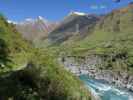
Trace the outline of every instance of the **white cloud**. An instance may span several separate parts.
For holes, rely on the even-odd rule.
[[[95,10],[100,9],[104,9],[108,7],[105,5],[91,5],[90,8]]]
[[[99,8],[98,5],[91,5],[90,8],[93,9],[98,9]]]

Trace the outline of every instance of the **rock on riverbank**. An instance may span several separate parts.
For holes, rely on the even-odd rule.
[[[60,57],[59,62],[64,65],[67,70],[75,74],[75,75],[88,74],[89,76],[94,78],[97,79],[103,80],[111,84],[113,84],[118,87],[122,88],[126,88],[130,91],[133,92],[133,76],[128,74],[125,72],[120,72],[118,71],[114,72],[111,70],[101,70],[96,67],[96,64],[98,64],[102,61],[97,57],[93,56],[85,57],[69,56],[65,57],[61,58]]]

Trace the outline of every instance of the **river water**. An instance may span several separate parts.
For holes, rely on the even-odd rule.
[[[133,100],[133,93],[131,93],[123,89],[119,89],[106,83],[103,81],[97,80],[90,78],[86,75],[81,75],[80,78],[91,91],[93,94],[94,95],[98,96],[102,99],[100,100]]]

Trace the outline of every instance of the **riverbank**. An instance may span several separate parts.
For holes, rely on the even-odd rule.
[[[96,70],[95,73],[90,71],[88,71],[88,75],[94,78],[94,79],[103,80],[104,80],[110,84],[112,84],[118,87],[119,88],[125,88],[129,90],[127,91],[133,92],[133,76],[127,75],[129,74],[122,72],[124,73],[109,71],[111,70]]]
[[[95,57],[91,57],[85,58],[87,57],[80,57],[71,56],[67,57],[62,59],[64,60],[60,59],[59,58],[60,63],[64,65],[66,69],[67,70],[78,76],[85,74],[86,75],[95,79],[102,80],[106,81],[108,84],[114,85],[119,88],[123,88],[129,90],[127,91],[133,92],[133,76],[128,74],[129,73],[116,71],[108,70],[101,70],[96,67],[96,64],[101,62],[100,61],[99,58]]]
[[[90,90],[91,88],[92,93],[97,97],[98,97],[102,100],[133,100],[133,94],[129,92],[124,89],[120,89],[114,86],[100,80],[97,80],[90,77],[87,76],[89,75],[80,75],[79,77],[85,84]]]

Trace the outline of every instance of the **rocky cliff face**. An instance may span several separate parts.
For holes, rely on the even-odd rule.
[[[98,61],[99,64],[101,62],[99,58],[96,56],[90,56],[86,57],[78,56],[69,56],[65,57],[61,58],[60,57],[59,62],[64,65],[66,69],[73,73],[77,75],[84,74],[88,74],[90,70],[91,72],[92,70],[92,72],[96,70],[96,69],[95,65],[96,67]]]
[[[100,57],[96,56],[79,57],[76,56],[69,56],[61,58],[58,60],[64,65],[67,70],[75,74],[76,75],[84,74],[88,74],[89,76],[99,80],[104,80],[108,82],[109,84],[113,84],[121,88],[127,88],[128,90],[133,92],[133,76],[126,73],[127,72],[123,72],[115,71],[115,72],[111,70],[106,70],[102,69],[104,70],[98,68],[97,66],[102,63],[102,59],[101,61]]]
[[[110,70],[99,70],[97,71],[93,74],[93,77],[96,79],[101,79],[107,81],[108,83],[116,85],[118,87],[123,88],[127,88],[128,90],[133,92],[133,76],[129,75],[125,72],[114,72]]]

